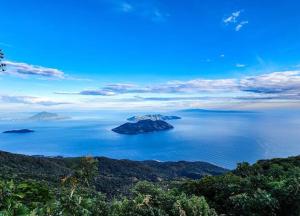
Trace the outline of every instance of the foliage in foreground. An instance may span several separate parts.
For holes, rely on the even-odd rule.
[[[237,168],[233,172],[220,176],[210,177],[206,177],[199,180],[186,182],[180,185],[181,191],[191,195],[204,196],[208,202],[210,206],[214,208],[219,213],[224,213],[228,215],[261,216],[271,216],[275,215],[290,216],[300,216],[300,157],[294,157],[294,158],[260,161],[251,166],[247,163],[238,164]]]
[[[119,200],[110,201],[106,201],[104,196],[98,193],[83,191],[62,190],[56,196],[52,194],[48,190],[37,184],[27,183],[16,184],[12,182],[1,182],[0,189],[0,216],[28,215],[51,215],[55,216],[62,215],[76,215],[80,216],[84,215],[107,216],[182,216],[213,216],[217,215],[213,209],[210,209],[207,203],[203,197],[193,196],[188,196],[182,193],[177,194],[173,191],[166,191],[156,187],[152,184],[145,182],[138,183],[135,187],[133,197]]]
[[[89,216],[87,215],[100,216],[214,216],[218,214],[212,209],[210,209],[204,198],[193,195],[189,196],[176,190],[166,190],[147,182],[139,182],[134,188],[131,197],[111,201],[107,201],[103,195],[95,191],[93,187],[94,176],[97,171],[97,161],[91,158],[85,158],[75,173],[62,179],[62,187],[54,191],[39,183],[31,182],[21,182],[15,183],[12,181],[7,182],[3,181],[0,184],[0,216],[28,215],[35,216],[35,215],[52,216],[64,215],[69,216]]]
[[[4,181],[0,182],[0,216],[25,215],[35,215],[56,216],[60,215],[73,216],[81,215],[122,216],[212,216],[219,215],[270,216],[280,215],[287,216],[300,216],[300,157],[293,158],[260,161],[251,166],[246,163],[238,164],[237,168],[231,172],[220,176],[208,176],[199,180],[189,181],[170,182],[162,187],[148,182],[140,182],[135,185],[130,196],[113,200],[107,200],[105,196],[97,192],[94,188],[95,174],[97,170],[97,160],[90,158],[84,158],[76,171],[63,179],[61,188],[51,190],[41,183],[20,181],[21,182]]]

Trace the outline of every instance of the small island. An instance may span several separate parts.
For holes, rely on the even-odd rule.
[[[28,118],[28,120],[33,121],[50,121],[65,120],[69,119],[69,117],[61,116],[55,113],[45,112],[42,112],[38,113]]]
[[[126,120],[130,121],[135,122],[142,120],[146,120],[149,119],[154,121],[159,120],[165,121],[170,120],[174,120],[181,119],[181,117],[175,116],[167,116],[159,114],[153,114],[151,115],[135,116],[131,117]]]
[[[137,134],[146,133],[152,132],[169,130],[174,128],[173,126],[166,122],[161,120],[155,120],[148,119],[144,120],[141,120],[135,123],[126,123],[120,126],[113,129],[111,130],[113,131],[120,134],[124,134],[133,135]]]
[[[19,130],[12,130],[2,132],[4,133],[14,133],[18,134],[31,133],[35,131],[28,129],[21,129]]]

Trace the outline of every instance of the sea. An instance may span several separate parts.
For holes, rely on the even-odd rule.
[[[0,150],[15,153],[30,155],[59,156],[69,157],[80,156],[103,156],[118,159],[145,160],[170,161],[203,161],[231,169],[235,168],[237,163],[242,162],[253,163],[260,159],[267,159],[277,157],[284,157],[300,155],[300,111],[262,111],[252,112],[193,110],[161,113],[167,115],[177,115],[183,119],[167,121],[175,127],[167,131],[135,135],[124,135],[115,133],[111,129],[125,123],[127,118],[136,115],[141,115],[141,112],[100,111],[94,112],[80,112],[68,113],[72,118],[68,120],[54,121],[27,121],[26,118],[32,114],[27,112],[17,119],[0,119],[0,132],[16,129],[33,129],[35,133],[21,134],[8,134],[0,133]]]

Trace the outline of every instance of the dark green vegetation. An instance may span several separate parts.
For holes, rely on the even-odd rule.
[[[179,162],[175,163],[160,163],[151,161],[139,162],[124,160],[115,160],[104,158],[54,158],[32,157],[1,153],[0,158],[1,169],[0,194],[0,215],[75,215],[128,216],[201,216],[220,215],[267,216],[277,215],[300,216],[300,157],[293,157],[285,159],[262,160],[252,165],[245,163],[238,164],[235,170],[225,173],[222,169],[214,167],[219,170],[213,174],[223,173],[222,175],[212,176],[206,176],[198,175],[199,179],[188,179],[186,173],[196,173],[200,165],[196,163]],[[212,165],[201,163],[203,167],[211,171]],[[210,173],[207,170],[201,174]],[[123,196],[112,196],[119,194]]]
[[[237,168],[231,172],[224,175],[212,177],[205,177],[200,180],[190,181],[180,184],[179,190],[187,194],[205,197],[211,207],[215,209],[219,213],[224,213],[227,215],[245,215],[254,216],[258,215],[267,216],[277,215],[300,216],[300,156],[283,159],[261,160],[251,166],[247,163],[242,163],[238,164]]]
[[[4,54],[2,50],[1,48],[0,50],[0,72],[4,72],[5,70],[5,66],[6,66],[4,62],[3,64]]]
[[[139,120],[138,122],[133,123],[129,123],[129,122],[122,125],[111,130],[117,133],[124,134],[133,135],[137,134],[153,132],[158,131],[162,131],[169,130],[174,128],[173,126],[166,122],[161,120],[156,120],[147,119],[143,120]]]
[[[35,132],[33,130],[25,129],[22,129],[18,130],[13,130],[5,131],[2,133],[30,133]]]
[[[172,190],[165,190],[171,180],[182,180],[190,178],[197,178],[210,174],[220,174],[228,171],[210,164],[201,162],[171,162],[163,163],[152,161],[139,162],[126,160],[115,160],[101,157],[97,158],[49,158],[37,156],[33,157],[0,152],[0,215],[10,216],[15,215],[97,215],[101,216],[158,215],[182,215],[183,211],[187,215],[216,215],[214,210],[210,209],[204,198],[193,196],[188,196],[183,193]]]
[[[205,162],[186,162],[182,161],[176,162],[170,162],[142,161],[120,160],[111,159],[103,157],[98,157],[94,158],[99,162],[95,184],[96,190],[106,194],[110,197],[122,194],[127,194],[129,188],[134,184],[139,181],[163,182],[168,181],[188,179],[197,179],[207,175],[219,175],[225,173],[227,170]],[[60,185],[60,179],[75,172],[80,162],[81,158],[60,158],[62,157],[51,158],[39,156],[34,156],[34,157],[8,153],[0,151],[0,178],[9,180],[12,179],[21,181],[30,179],[44,182],[47,184],[55,187]]]

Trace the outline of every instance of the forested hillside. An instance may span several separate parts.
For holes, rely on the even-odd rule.
[[[197,179],[206,175],[219,175],[229,171],[225,169],[205,162],[184,162],[186,161],[172,162],[142,161],[118,160],[102,157],[94,157],[98,162],[97,172],[95,176],[95,189],[105,194],[110,197],[128,193],[129,189],[134,183],[144,180],[154,182],[160,182],[173,180],[192,179]],[[0,176],[2,179],[27,180],[32,180],[41,181],[48,185],[50,185],[55,187],[60,184],[60,179],[73,173],[74,173],[80,163],[81,158],[66,158],[58,157],[54,158],[39,156],[28,156],[8,153],[0,151]]]
[[[189,195],[204,196],[208,203],[213,208],[219,213],[224,213],[227,215],[277,215],[300,216],[300,156],[283,159],[262,160],[252,165],[245,163],[240,163],[235,170],[224,175],[212,177],[205,177],[199,180],[193,181],[189,181],[182,183],[179,187],[181,191]]]
[[[134,162],[126,160],[115,160],[104,158],[54,158],[32,157],[1,153],[0,210],[0,215],[6,216],[19,215],[62,215],[131,216],[214,216],[218,215],[273,216],[277,215],[296,216],[300,215],[300,157],[292,157],[284,159],[261,160],[254,164],[240,163],[235,170],[229,172],[219,169],[223,174],[215,176],[210,175],[204,176],[213,167],[205,163],[188,163],[184,162],[172,163],[162,163],[150,161],[142,162]],[[199,168],[200,164],[207,167],[197,179],[189,179],[190,173],[200,172]]]

